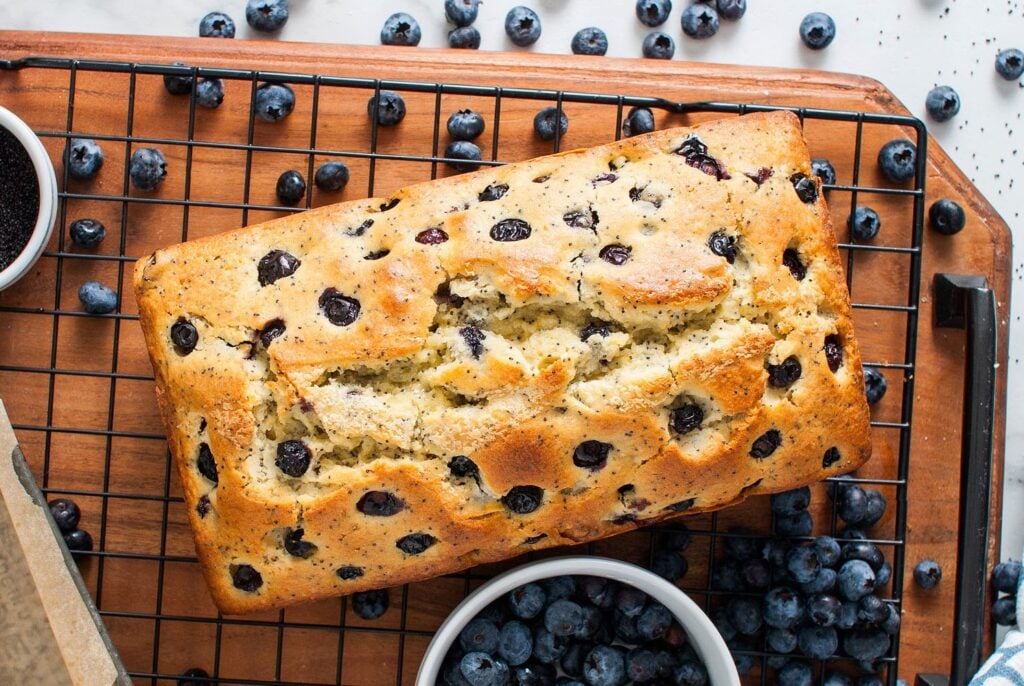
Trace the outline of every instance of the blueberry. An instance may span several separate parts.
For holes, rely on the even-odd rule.
[[[778,430],[770,429],[756,439],[755,439],[749,451],[749,455],[756,459],[764,459],[772,455],[781,444],[782,438],[781,434]]]
[[[742,562],[731,559],[723,559],[715,563],[712,583],[712,587],[716,590],[734,592],[738,592],[743,590],[744,584],[742,573]]]
[[[866,489],[865,492],[867,499],[860,521],[850,522],[848,519],[848,523],[868,527],[873,526],[883,518],[886,509],[887,503],[883,494],[876,489]]]
[[[619,686],[625,682],[625,662],[622,650],[616,647],[604,645],[597,645],[589,652],[584,660],[583,673],[585,682],[591,686]]]
[[[78,297],[86,312],[92,314],[109,314],[117,308],[118,302],[117,294],[110,288],[96,281],[87,281],[79,288]]]
[[[475,480],[479,480],[479,468],[473,460],[466,456],[462,455],[456,455],[448,463],[448,467],[453,476],[464,478],[470,477]]]
[[[273,32],[282,28],[288,19],[289,11],[288,0],[248,0],[246,5],[245,14],[247,23],[255,30],[263,32]]]
[[[873,660],[882,656],[889,650],[890,638],[882,629],[866,628],[856,628],[848,632],[844,633],[842,641],[843,648],[848,656],[857,660]]]
[[[767,561],[773,569],[784,569],[786,565],[786,557],[792,546],[790,542],[784,539],[773,538],[768,540],[762,548],[762,558]]]
[[[289,440],[278,444],[276,452],[275,465],[283,472],[289,476],[297,478],[302,476],[308,469],[312,458],[312,454],[308,447],[301,440]]]
[[[297,528],[286,533],[283,543],[286,551],[293,556],[305,559],[313,555],[318,549],[317,545],[309,541],[302,540],[305,532],[303,528]]]
[[[792,629],[796,627],[803,618],[805,610],[803,601],[797,593],[788,587],[777,587],[768,592],[765,596],[763,602],[763,615],[765,624],[775,628]]]
[[[671,0],[637,0],[636,5],[636,15],[640,22],[649,27],[654,27],[662,25],[668,18],[672,8],[672,4]]]
[[[435,686],[470,686],[469,682],[462,676],[461,669],[461,660],[463,653],[452,648],[447,654],[442,665],[442,673],[440,674]]]
[[[787,556],[787,569],[797,583],[810,583],[818,574],[821,564],[812,546],[804,545],[793,548]]]
[[[385,589],[354,593],[351,599],[352,610],[361,618],[365,620],[373,620],[378,618],[386,612],[389,606],[389,592]]]
[[[737,20],[743,17],[747,8],[747,0],[717,0],[716,6],[719,14],[722,19],[731,20]]]
[[[451,167],[460,172],[474,171],[480,167],[478,163],[481,159],[481,150],[477,145],[471,142],[463,140],[456,140],[449,143],[446,147],[443,155],[450,160],[462,160],[445,162]]]
[[[557,673],[555,666],[538,662],[532,662],[528,664],[516,667],[512,671],[512,683],[516,686],[554,686]]]
[[[704,418],[704,414],[702,409],[699,405],[693,404],[686,404],[672,410],[670,424],[672,430],[681,435],[686,434],[700,427]]]
[[[208,683],[209,675],[203,668],[190,668],[181,673],[177,681],[177,686],[203,686]],[[193,679],[199,679],[202,681],[197,681]]]
[[[568,648],[569,642],[567,638],[556,636],[542,626],[536,629],[534,640],[534,656],[541,662],[550,664],[555,662],[561,658]]]
[[[889,606],[883,601],[875,595],[867,595],[860,599],[858,603],[858,620],[863,624],[875,626],[879,626],[889,618]]]
[[[741,572],[740,572],[745,586],[748,590],[760,592],[767,591],[771,584],[772,573],[769,564],[764,559],[758,558],[752,558],[742,563]]]
[[[445,0],[444,6],[446,18],[450,22],[458,27],[466,27],[474,23],[477,18],[479,10],[480,0]]]
[[[63,534],[63,538],[69,550],[73,552],[78,552],[91,551],[93,548],[93,540],[90,534],[86,531],[79,529],[75,529],[71,531]]]
[[[857,622],[858,604],[854,601],[848,601],[842,603],[840,614],[834,626],[839,630],[845,631],[854,627]]]
[[[669,581],[674,583],[685,577],[688,570],[688,566],[687,561],[676,552],[672,550],[659,549],[654,552],[651,566],[651,570],[659,576]]]
[[[806,46],[815,50],[825,49],[834,39],[836,34],[836,24],[830,15],[820,12],[813,12],[806,15],[802,21],[799,28],[800,37]]]
[[[458,140],[470,141],[475,139],[481,135],[485,129],[485,123],[484,119],[480,114],[469,109],[463,109],[455,112],[448,118],[446,126],[448,133],[453,139]]]
[[[257,265],[257,271],[258,281],[261,287],[269,285],[280,279],[294,274],[302,262],[286,251],[280,250],[272,250],[262,257]]]
[[[681,553],[685,551],[689,546],[691,542],[690,534],[685,524],[679,523],[673,523],[670,530],[663,530],[659,539],[659,543],[661,548]]]
[[[738,673],[741,677],[753,669],[755,659],[753,655],[749,654],[753,649],[753,645],[746,639],[738,637],[726,642],[731,653]]]
[[[463,656],[460,663],[460,670],[462,675],[471,686],[506,686],[510,681],[510,673],[509,666],[502,660],[483,652],[470,652]]]
[[[818,177],[823,184],[834,185],[837,181],[837,177],[835,169],[831,162],[827,159],[821,158],[816,158],[811,160],[811,171],[812,175]]]
[[[852,679],[844,673],[840,672],[830,671],[826,673],[824,680],[823,686],[853,686]]]
[[[549,604],[554,600],[567,599],[575,595],[577,588],[577,584],[574,576],[564,575],[561,575],[545,579],[541,582]]]
[[[622,643],[633,644],[639,643],[640,639],[636,628],[637,620],[637,616],[628,616],[616,608],[612,613],[613,620],[612,627],[612,635]]]
[[[643,107],[633,107],[629,111],[622,124],[622,132],[625,137],[630,137],[654,131],[656,127],[653,113],[649,108]]]
[[[330,192],[336,192],[340,190],[348,183],[350,176],[349,169],[343,162],[337,161],[329,161],[320,165],[315,173],[314,180],[315,184],[321,191]]]
[[[1015,80],[1024,75],[1024,51],[1016,48],[1009,48],[1000,51],[997,55],[995,62],[995,68],[998,74],[1007,80]]]
[[[671,36],[663,32],[658,31],[649,33],[645,38],[642,44],[642,53],[645,58],[670,60],[674,56],[675,48],[675,43]]]
[[[268,83],[262,83],[257,87],[254,99],[255,116],[265,122],[274,123],[288,116],[293,111],[295,104],[295,97],[294,92],[288,84]]]
[[[618,588],[615,598],[614,605],[615,609],[627,617],[635,617],[639,616],[646,605],[647,595],[642,591],[632,586],[624,585]]]
[[[865,391],[868,404],[871,405],[875,404],[883,398],[887,389],[887,383],[885,378],[882,373],[873,368],[865,367],[864,372]]]
[[[883,173],[889,180],[896,182],[904,182],[914,178],[916,171],[916,146],[910,141],[906,139],[895,139],[885,144],[880,150],[878,156],[878,162]]]
[[[394,126],[403,120],[406,114],[406,106],[402,96],[391,90],[381,90],[378,94],[371,96],[367,104],[367,114],[371,119],[375,118],[379,126]]]
[[[252,593],[259,589],[263,584],[262,574],[249,564],[242,564],[240,565],[232,565],[230,571],[232,578],[232,583],[235,588],[243,591]]]
[[[834,589],[838,575],[834,569],[824,567],[819,570],[818,575],[811,581],[800,585],[801,591],[808,595],[827,592]]]
[[[361,303],[356,299],[342,294],[333,288],[326,288],[318,299],[321,311],[328,320],[336,326],[349,326],[358,319],[361,309]]]
[[[804,511],[793,515],[777,515],[774,521],[774,531],[777,535],[791,537],[803,537],[808,536],[812,533],[813,527],[813,521],[811,516],[808,512]]]
[[[751,530],[744,527],[731,527],[728,531],[729,535],[724,542],[724,551],[726,556],[736,560],[742,561],[754,558],[759,556],[762,545],[761,539],[755,536]]]
[[[726,607],[728,618],[739,633],[748,636],[755,634],[760,629],[762,622],[762,613],[759,604],[751,598],[743,597],[734,597],[728,603]]]
[[[503,602],[500,599],[493,602],[478,613],[477,617],[489,620],[500,626],[504,624],[509,619],[509,615]]]
[[[567,133],[569,122],[567,115],[564,111],[559,112],[557,107],[551,106],[542,109],[535,115],[534,122],[534,129],[537,135],[543,140],[548,141],[553,140],[556,136],[556,117],[558,122],[557,127],[557,135],[563,136]]]
[[[287,170],[280,175],[276,184],[276,193],[279,200],[282,204],[291,206],[300,202],[305,195],[306,189],[306,183],[301,173],[295,170]]]
[[[913,573],[914,578],[920,588],[928,590],[935,588],[941,580],[942,576],[942,570],[940,566],[936,561],[929,559],[922,559],[915,567]]]
[[[514,487],[500,499],[503,505],[512,512],[518,514],[528,514],[533,512],[539,508],[543,499],[543,489],[536,486],[528,485]]]
[[[845,562],[839,569],[838,580],[838,587],[839,595],[844,599],[850,601],[856,601],[874,591],[875,575],[870,565],[865,561],[858,559],[854,559]]]
[[[951,119],[959,112],[961,104],[960,98],[957,92],[951,86],[937,86],[928,92],[926,99],[926,109],[928,114],[937,122],[945,122]]]
[[[571,49],[574,54],[581,55],[591,55],[600,56],[605,55],[608,49],[608,40],[606,34],[600,29],[596,27],[588,27],[578,31],[574,36],[571,42]]]
[[[82,218],[72,222],[69,228],[69,231],[72,241],[79,246],[90,248],[95,247],[104,240],[106,233],[105,227],[100,221],[90,218]]]
[[[377,490],[371,490],[363,494],[357,502],[356,509],[361,513],[368,516],[383,517],[393,516],[404,509],[405,502],[389,491]],[[293,443],[301,443],[293,440]]]
[[[878,235],[881,225],[881,220],[877,212],[871,208],[866,206],[857,206],[852,214],[849,216],[848,223],[852,238],[856,241],[861,242],[871,241]]]
[[[875,572],[876,577],[875,582],[875,590],[884,587],[890,580],[892,572],[892,568],[888,561],[885,561]]]
[[[932,229],[943,235],[953,235],[964,229],[966,222],[965,210],[957,203],[950,199],[940,199],[931,205],[929,212],[929,223]]]
[[[836,497],[837,511],[838,516],[849,524],[858,525],[862,522],[867,513],[868,499],[866,492],[858,485],[854,484],[847,487]]]
[[[199,27],[199,37],[234,38],[236,31],[236,27],[232,18],[223,12],[215,11],[207,14],[200,20]]]
[[[504,24],[506,33],[512,42],[517,46],[524,47],[535,43],[541,35],[541,22],[539,16],[531,9],[524,6],[515,6],[507,13]]]
[[[551,603],[544,612],[544,625],[547,630],[556,636],[563,637],[573,636],[583,628],[584,618],[582,609],[577,603],[564,599],[558,599]]]
[[[558,663],[567,676],[578,678],[582,676],[583,662],[586,656],[595,645],[588,641],[573,641],[568,647],[560,659]]]
[[[604,577],[590,576],[580,576],[577,580],[579,591],[585,599],[597,607],[606,608],[611,607],[614,602],[614,598],[616,589],[616,585],[608,579]]]
[[[861,560],[869,564],[873,571],[877,572],[880,568],[884,561],[884,556],[876,545],[867,541],[856,541],[847,543],[842,546],[841,560],[844,562],[851,560]]]
[[[738,633],[728,618],[724,607],[718,607],[712,614],[712,620],[717,630],[724,640],[729,641],[736,637]]]
[[[830,627],[835,625],[839,621],[843,606],[840,600],[834,596],[827,594],[818,594],[811,597],[807,602],[806,610],[808,618],[814,625],[822,627]]]
[[[796,650],[798,643],[797,634],[793,631],[789,629],[772,628],[766,632],[765,636],[767,645],[769,649],[777,653],[784,654],[788,654]]]
[[[1008,561],[996,564],[992,572],[992,584],[996,591],[1011,594],[1016,594],[1022,569],[1022,565],[1021,561],[1008,560]]]
[[[481,36],[478,30],[472,26],[466,26],[457,28],[448,33],[448,39],[449,47],[457,49],[479,49],[481,42]]]
[[[215,109],[221,105],[224,99],[224,85],[222,80],[217,78],[204,78],[199,81],[196,87],[196,101],[197,105],[210,109]]]
[[[583,639],[593,639],[602,633],[604,618],[604,613],[598,608],[589,604],[581,604],[583,620],[579,628],[574,634],[574,638]]]
[[[69,499],[62,498],[49,501],[48,506],[51,514],[59,529],[63,533],[68,533],[76,529],[80,520],[81,513],[79,508],[75,502]]]
[[[853,478],[851,474],[841,474],[827,480],[826,485],[826,492],[829,498],[835,499],[837,494],[841,495],[844,489],[850,485],[848,482]],[[862,535],[852,538],[866,538]],[[841,538],[851,538],[846,536],[838,536]]]
[[[499,642],[499,630],[495,623],[487,619],[476,617],[469,622],[460,633],[458,637],[459,644],[464,652],[477,652],[492,653],[497,649]]]
[[[192,91],[194,80],[192,74],[190,73],[186,75],[176,74],[165,74],[163,77],[163,82],[165,89],[169,94],[177,96],[186,95]],[[176,61],[172,63],[174,66],[183,67],[188,66],[183,62]]]
[[[129,175],[132,183],[139,191],[154,191],[159,184],[163,182],[166,175],[166,160],[162,152],[155,148],[141,148],[134,151],[131,157],[129,169]]]
[[[65,160],[65,165],[70,176],[80,179],[93,178],[103,165],[104,157],[101,147],[93,139],[73,138],[70,143]]]
[[[772,511],[778,514],[787,515],[793,515],[802,511],[806,511],[811,501],[811,496],[809,487],[804,487],[770,495],[770,503]]]
[[[645,648],[638,648],[631,649],[626,655],[625,660],[625,678],[632,683],[645,683],[654,679],[657,671],[657,666],[655,653]]]
[[[684,34],[695,39],[704,39],[709,38],[716,34],[720,25],[718,13],[714,6],[708,4],[698,3],[690,5],[684,9],[681,18],[681,24]]]
[[[420,26],[415,18],[404,12],[398,12],[389,16],[385,21],[380,33],[380,41],[383,45],[402,46],[415,46],[419,44],[422,34]]]
[[[840,560],[841,549],[840,544],[832,537],[827,535],[823,535],[817,537],[812,543],[815,552],[822,565],[828,567],[834,567]]]
[[[653,600],[640,614],[637,619],[637,632],[642,641],[653,641],[663,637],[673,623],[673,615],[665,606]]]
[[[396,542],[396,547],[404,553],[408,555],[418,555],[437,543],[437,538],[427,533],[417,532],[400,537]]]
[[[1012,596],[1004,596],[999,598],[993,603],[991,612],[993,620],[998,624],[1004,626],[1012,626],[1016,624],[1016,595]],[[65,538],[67,541],[67,534]]]
[[[813,682],[813,675],[811,667],[805,662],[794,660],[789,660],[779,671],[777,677],[777,684],[780,686],[812,686]]]
[[[542,587],[535,583],[530,583],[512,590],[508,595],[508,604],[513,614],[517,617],[523,619],[531,619],[539,615],[546,603],[546,595]]]

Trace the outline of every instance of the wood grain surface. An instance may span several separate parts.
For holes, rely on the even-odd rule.
[[[227,80],[225,102],[218,110],[189,109],[189,99],[168,96],[158,75],[98,73],[82,67],[76,71],[71,130],[83,136],[107,136],[105,167],[94,181],[71,181],[61,189],[72,196],[65,199],[54,239],[31,275],[0,295],[0,390],[37,477],[53,492],[70,492],[83,507],[83,523],[104,551],[83,561],[83,570],[126,665],[140,684],[199,665],[230,683],[249,681],[358,684],[411,683],[430,634],[470,587],[515,561],[390,591],[392,609],[376,622],[360,621],[340,599],[218,623],[198,571],[176,479],[171,473],[153,395],[151,375],[126,278],[134,258],[173,242],[275,217],[274,183],[284,169],[308,170],[328,157],[343,158],[353,172],[349,185],[337,195],[312,190],[311,206],[387,193],[409,183],[454,173],[441,163],[393,159],[388,156],[438,156],[447,141],[443,120],[455,109],[476,108],[489,122],[481,144],[485,159],[515,161],[552,151],[532,134],[532,117],[547,101],[501,98],[499,135],[494,136],[495,98],[405,92],[409,114],[399,127],[380,130],[374,162],[365,105],[373,89],[298,85],[296,112],[276,125],[248,122],[252,82]],[[905,110],[881,84],[860,77],[816,72],[603,58],[334,46],[314,44],[0,32],[0,59],[36,55],[163,64],[180,59],[197,66],[664,97],[676,101],[724,101],[905,114]],[[909,469],[899,676],[948,671],[952,638],[964,345],[963,331],[933,329],[930,280],[939,271],[986,275],[998,298],[1000,359],[1006,361],[1011,236],[1005,224],[934,142],[929,140],[927,203],[949,196],[967,208],[967,229],[950,238],[925,229],[916,365]],[[69,117],[69,70],[0,71],[0,104],[16,112],[43,136],[59,173]],[[684,586],[701,604],[718,604],[720,595],[707,592],[708,559],[720,555],[721,543],[706,532],[739,524],[769,531],[767,499],[759,498],[724,512],[681,520],[695,532]],[[843,252],[853,270],[853,300],[863,304],[905,305],[911,273],[909,252]],[[904,364],[907,312],[859,308],[854,319],[866,362]],[[843,185],[852,184],[858,124],[808,119],[804,129],[814,156],[831,158]],[[615,138],[619,107],[565,102],[570,124],[562,149],[603,143]],[[168,179],[154,196],[141,197],[123,179],[130,137],[135,148],[153,139],[168,157]],[[855,202],[872,206],[883,216],[879,245],[911,246],[912,197],[861,192]],[[76,287],[91,277],[121,288],[121,317],[79,317]],[[914,131],[866,123],[861,133],[859,186],[889,187],[874,164],[878,149],[888,140]],[[989,563],[998,553],[1006,380],[1004,364],[999,372]],[[892,482],[898,478],[899,429],[879,427],[874,430],[875,455],[858,476]],[[652,533],[638,531],[592,546],[592,552],[646,562]],[[67,224],[84,215],[103,220],[110,235],[97,249],[84,251],[66,239]],[[903,369],[883,368],[890,390],[872,413],[877,422],[902,422]],[[939,560],[947,576],[934,592],[917,589],[908,573],[923,556]],[[890,510],[870,535],[900,544],[894,520],[900,489],[884,483]],[[851,192],[829,191],[837,235],[846,243]],[[830,500],[815,486],[813,509],[821,532],[833,521]],[[690,124],[716,115],[657,113],[658,127]],[[250,142],[287,151],[247,151]],[[881,546],[891,560],[895,545]],[[311,147],[332,155],[307,155]]]

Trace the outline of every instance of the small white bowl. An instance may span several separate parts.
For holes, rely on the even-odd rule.
[[[712,686],[740,686],[739,677],[732,657],[723,639],[713,624],[696,603],[675,586],[647,570],[630,563],[602,557],[577,556],[549,559],[541,562],[529,563],[504,573],[485,583],[462,601],[452,612],[438,630],[429,645],[420,666],[415,686],[435,686],[447,652],[465,625],[489,604],[517,587],[541,579],[563,575],[583,575],[605,577],[636,587],[655,599],[669,609],[683,627],[691,644],[705,664]]]
[[[53,165],[43,144],[26,123],[7,109],[0,107],[0,126],[10,131],[27,152],[35,169],[39,190],[39,210],[34,228],[26,245],[13,262],[0,272],[0,291],[10,286],[29,271],[43,252],[52,234],[56,218],[58,202],[57,191],[57,184]]]

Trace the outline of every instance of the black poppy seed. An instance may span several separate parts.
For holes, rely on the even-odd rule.
[[[0,271],[6,269],[22,252],[30,239],[39,211],[39,188],[37,176],[28,153],[11,132],[0,126],[0,197],[4,198],[0,205]]]

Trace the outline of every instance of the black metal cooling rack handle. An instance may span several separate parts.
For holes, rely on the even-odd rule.
[[[961,464],[961,484],[952,666],[950,675],[920,674],[917,678],[918,685],[937,686],[965,686],[981,665],[987,594],[987,548],[988,544],[996,367],[996,315],[994,294],[983,276],[940,274],[935,275],[933,282],[935,325],[941,328],[966,328],[966,359]]]

